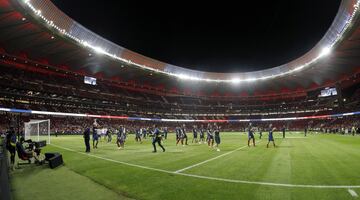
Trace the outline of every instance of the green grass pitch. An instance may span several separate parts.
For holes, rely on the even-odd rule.
[[[170,134],[168,140],[164,141],[165,153],[159,148],[157,153],[152,153],[152,147],[150,137],[141,144],[134,141],[134,135],[129,135],[124,149],[118,150],[115,144],[115,135],[112,143],[99,142],[98,149],[92,149],[90,154],[83,153],[85,149],[82,136],[60,136],[51,138],[51,143],[42,152],[62,152],[65,165],[52,170],[45,166],[23,166],[11,173],[11,180],[14,199],[52,199],[143,199],[283,199],[356,199],[350,194],[349,189],[360,195],[360,137],[332,135],[309,134],[306,138],[300,133],[287,133],[287,138],[283,140],[279,132],[274,134],[277,147],[266,148],[267,132],[261,141],[256,133],[257,147],[247,147],[247,138],[245,133],[221,133],[220,153],[204,144],[192,144],[190,135],[189,146],[175,146],[174,134]]]

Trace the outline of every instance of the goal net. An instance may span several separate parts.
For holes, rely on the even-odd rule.
[[[47,120],[30,120],[30,122],[28,122],[24,123],[25,135],[25,140],[31,139],[33,141],[37,141],[46,140],[47,144],[50,144],[50,121],[49,119]]]

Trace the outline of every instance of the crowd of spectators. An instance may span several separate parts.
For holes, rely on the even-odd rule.
[[[360,88],[347,97],[344,101],[336,97],[322,98],[318,98],[317,94],[307,96],[264,100],[251,98],[217,98],[195,97],[180,95],[159,95],[143,92],[135,91],[115,86],[107,82],[100,82],[95,86],[83,84],[83,77],[69,75],[66,77],[51,75],[45,76],[36,72],[26,71],[20,69],[3,67],[0,73],[0,98],[0,106],[5,107],[12,107],[36,110],[45,110],[58,112],[91,113],[111,115],[144,116],[150,116],[154,117],[167,115],[167,118],[172,118],[194,116],[202,116],[206,117],[213,116],[219,117],[223,116],[236,117],[261,116],[265,115],[270,117],[272,115],[280,117],[310,115],[314,113],[319,114],[338,113],[342,111],[354,111],[354,108],[360,108],[359,98]],[[343,90],[342,94],[347,94]]]
[[[256,131],[266,131],[270,123],[279,131],[284,127],[288,131],[302,131],[306,128],[310,131],[318,133],[343,133],[341,134],[351,133],[354,126],[357,133],[359,132],[360,124],[359,125],[360,117],[358,116],[347,116],[340,118],[308,119],[304,120],[282,121],[265,122],[263,121],[252,121],[252,126],[256,127]],[[28,122],[32,119],[50,119],[51,130],[51,134],[62,135],[69,135],[82,134],[85,129],[91,127],[93,122],[93,118],[67,117],[53,117],[37,115],[23,116],[11,115],[12,119],[3,114],[1,115],[0,128],[0,132],[4,133],[12,123],[21,134],[24,130],[24,122]],[[174,132],[176,126],[185,124],[190,133],[194,125],[206,128],[208,122],[192,123],[194,122],[170,122],[148,121],[138,121],[115,119],[98,119],[99,124],[103,128],[114,130],[118,129],[122,124],[130,134],[135,133],[135,130],[141,128],[147,128],[152,127],[152,125],[156,123],[159,127],[167,127],[170,132]],[[223,132],[246,132],[249,122],[222,122],[217,123]]]

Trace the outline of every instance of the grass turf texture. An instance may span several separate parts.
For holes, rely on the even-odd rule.
[[[78,196],[85,195],[86,199],[99,199],[104,196],[108,199],[120,199],[126,197],[137,199],[354,199],[345,188],[311,188],[271,186],[255,184],[234,183],[217,180],[210,180],[145,169],[114,162],[119,161],[173,172],[232,151],[247,145],[247,136],[243,133],[221,133],[220,153],[204,144],[191,144],[191,139],[188,147],[175,146],[174,134],[170,134],[169,139],[163,143],[167,151],[163,153],[159,147],[157,153],[151,153],[152,149],[151,142],[149,138],[141,144],[134,141],[134,136],[130,134],[125,146],[125,150],[118,150],[114,140],[110,144],[103,141],[99,142],[98,149],[93,149],[89,155],[78,153],[85,150],[82,136],[68,136],[52,137],[52,143],[57,146],[49,145],[42,152],[61,152],[64,158],[65,166],[52,170],[41,167],[22,166],[22,170],[15,171],[12,175],[13,192],[15,199],[27,199],[28,195],[34,195],[39,199],[82,199]],[[360,185],[360,137],[333,135],[309,135],[305,139],[301,133],[287,133],[287,139],[280,139],[281,133],[275,133],[275,142],[279,147],[266,149],[267,133],[260,141],[257,134],[257,147],[245,147],[221,157],[184,171],[181,173],[228,179],[288,184],[313,185]],[[56,187],[57,192],[49,198],[47,190]],[[355,187],[354,191],[360,194],[360,189]],[[68,188],[74,188],[70,196]],[[74,151],[69,151],[58,146],[64,147]],[[95,157],[105,158],[110,160],[99,159]]]

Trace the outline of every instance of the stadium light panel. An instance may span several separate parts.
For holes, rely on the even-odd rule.
[[[104,54],[107,52],[105,50],[100,47],[94,47],[92,48],[96,51],[95,52],[100,54]]]
[[[253,82],[257,80],[256,78],[249,78],[244,80],[247,82]]]
[[[321,50],[320,55],[322,57],[329,55],[331,52],[331,48],[329,47],[325,47]]]
[[[193,80],[198,81],[196,80],[200,80],[202,79],[192,76],[191,76],[184,74],[175,74],[175,76],[181,79],[186,80]]]
[[[235,78],[230,81],[235,84],[239,84],[240,83],[240,79],[239,78]]]
[[[189,77],[187,75],[183,74],[178,74],[177,76],[181,79],[187,80]]]

